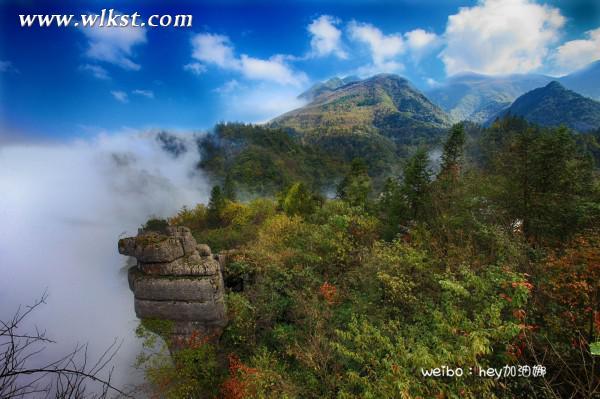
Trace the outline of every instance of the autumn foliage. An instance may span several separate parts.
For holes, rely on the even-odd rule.
[[[324,282],[319,289],[322,296],[329,305],[334,304],[336,301],[338,293],[336,287],[328,282]]]
[[[228,367],[229,375],[223,383],[221,387],[221,394],[223,399],[241,399],[249,397],[252,389],[252,377],[258,373],[257,369],[246,366],[236,354],[229,354],[228,359],[229,365]]]

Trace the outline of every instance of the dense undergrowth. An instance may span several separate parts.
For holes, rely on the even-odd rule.
[[[597,397],[600,393],[600,358],[590,353],[600,335],[600,200],[597,171],[589,151],[597,143],[593,135],[583,144],[565,129],[543,129],[509,117],[486,129],[466,132],[460,124],[449,130],[439,166],[435,169],[423,148],[402,165],[402,174],[385,182],[383,190],[375,192],[366,165],[358,159],[347,166],[335,199],[325,199],[309,181],[296,180],[274,198],[260,198],[247,202],[237,202],[232,181],[213,190],[210,204],[182,210],[168,222],[190,227],[199,242],[206,242],[215,250],[233,250],[225,275],[228,286],[227,303],[230,321],[218,344],[197,336],[169,362],[151,356],[143,362],[158,394],[169,398],[206,397],[243,398],[436,398]],[[421,370],[444,366],[468,369],[539,364],[546,368],[545,378],[424,377]]]

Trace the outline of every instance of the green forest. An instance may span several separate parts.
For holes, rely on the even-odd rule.
[[[219,340],[193,335],[182,349],[169,353],[169,340],[162,346],[154,331],[168,337],[169,322],[143,319],[137,331],[148,349],[137,358],[158,397],[177,398],[591,398],[600,396],[600,140],[600,133],[575,134],[565,127],[542,128],[510,115],[485,128],[469,124],[454,124],[440,139],[381,152],[356,145],[361,151],[333,151],[312,144],[281,129],[247,125],[218,125],[215,132],[199,141],[203,156],[199,166],[215,180],[209,203],[182,209],[165,222],[190,228],[198,242],[207,243],[215,252],[226,251],[229,260],[224,273],[229,323]],[[516,370],[542,365],[546,375],[501,378],[481,377],[478,370],[515,366]],[[424,377],[424,371],[445,367],[466,370],[462,377]],[[165,224],[161,220],[150,220],[148,226]]]

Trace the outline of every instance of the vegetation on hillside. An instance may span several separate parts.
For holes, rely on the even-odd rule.
[[[405,146],[402,152],[396,150],[395,144],[390,140],[382,136],[372,137],[358,135],[340,136],[324,136],[316,140],[305,140],[301,137],[286,130],[255,125],[235,124],[218,124],[213,134],[205,135],[199,142],[201,157],[199,165],[218,185],[225,185],[226,180],[233,186],[242,198],[255,198],[259,196],[274,196],[279,192],[290,187],[294,182],[301,181],[314,191],[327,192],[334,192],[336,184],[347,172],[353,159],[362,158],[367,164],[368,172],[374,179],[376,186],[381,185],[385,177],[396,171],[400,160],[413,150],[409,146]]]
[[[562,86],[559,82],[553,81],[544,87],[538,88],[530,91],[517,98],[511,106],[501,112],[498,116],[509,115],[520,116],[531,122],[544,126],[555,126],[564,125],[572,129],[582,132],[593,130],[600,126],[600,102],[583,96]]]
[[[227,181],[243,196],[272,195],[297,181],[302,181],[314,189],[326,189],[345,171],[343,161],[336,153],[329,153],[317,147],[304,144],[300,139],[281,129],[271,129],[256,125],[234,124],[218,124],[213,134],[206,135],[199,142],[201,157],[199,167],[206,171],[213,179],[221,184]]]
[[[230,322],[218,344],[197,337],[170,362],[151,363],[148,368],[158,394],[171,398],[188,397],[190,391],[201,397],[244,398],[440,398],[597,397],[600,393],[600,359],[590,353],[600,336],[600,195],[598,171],[588,150],[591,138],[582,142],[564,128],[541,128],[517,118],[506,118],[485,129],[455,124],[447,133],[439,167],[434,168],[425,148],[419,148],[377,192],[364,160],[354,160],[339,181],[336,198],[327,200],[315,188],[314,177],[299,173],[288,179],[298,179],[275,196],[238,203],[224,186],[214,190],[209,204],[182,210],[168,222],[190,227],[197,239],[219,250],[232,250],[225,274]],[[546,376],[493,378],[478,377],[467,371],[506,366],[544,365]],[[422,371],[444,366],[466,370],[463,377],[424,377]],[[239,173],[259,173],[234,158],[228,158]],[[310,153],[298,151],[310,160]]]
[[[356,81],[330,81],[324,86],[317,87],[320,94],[315,97],[305,106],[282,115],[270,122],[269,126],[286,129],[302,138],[303,142],[340,156],[348,162],[357,157],[364,158],[375,177],[398,172],[392,167],[419,145],[437,143],[446,128],[450,126],[449,118],[441,109],[432,103],[406,80],[395,75],[381,74],[367,79]]]

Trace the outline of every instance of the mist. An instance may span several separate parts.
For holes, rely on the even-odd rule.
[[[31,328],[35,325],[47,331],[47,336],[58,343],[49,346],[42,356],[52,358],[72,350],[76,344],[89,342],[89,357],[95,359],[116,339],[124,341],[115,361],[113,382],[119,385],[141,381],[140,373],[131,368],[141,347],[134,334],[138,322],[133,309],[133,296],[128,287],[126,273],[126,258],[117,253],[117,241],[120,236],[136,234],[137,228],[151,216],[164,217],[172,215],[183,206],[206,201],[209,190],[206,179],[196,167],[200,158],[193,134],[166,135],[153,132],[130,132],[110,135],[99,135],[89,140],[47,145],[7,144],[0,146],[0,321],[10,318],[18,306],[33,303],[45,290],[49,294],[47,304],[37,309],[29,320]]]
[[[443,150],[440,148],[433,148],[435,149],[431,149],[428,153],[428,157],[430,165],[430,169],[433,175],[437,175],[441,169],[442,159]]]

